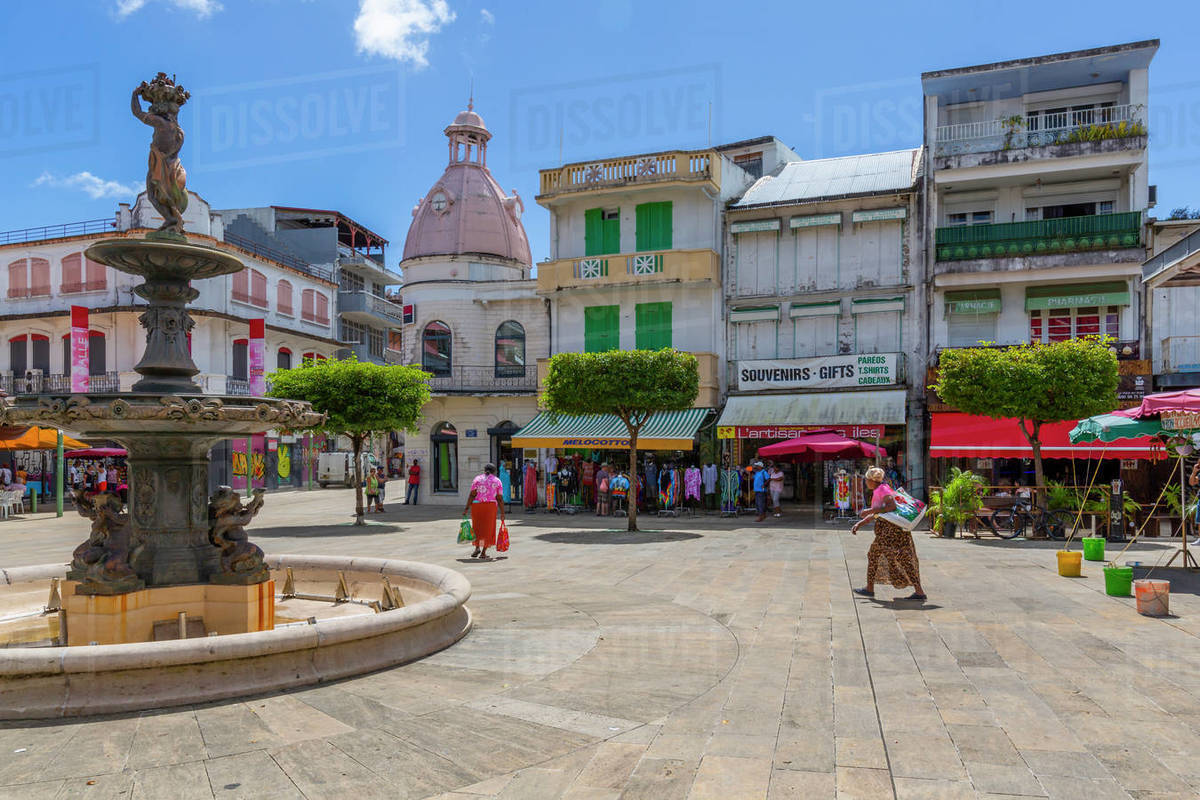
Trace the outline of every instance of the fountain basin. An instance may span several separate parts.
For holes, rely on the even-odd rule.
[[[274,630],[170,641],[70,647],[13,647],[0,649],[0,719],[42,719],[135,711],[234,698],[325,682],[402,664],[441,650],[462,638],[471,628],[471,616],[465,605],[471,590],[467,579],[455,571],[429,564],[395,560],[323,556],[283,555],[266,558],[277,586],[282,586],[290,566],[299,592],[307,585],[328,585],[341,571],[353,595],[371,600],[386,576],[397,589],[406,605],[391,611],[316,619],[315,623],[278,627]],[[42,565],[2,570],[7,588],[20,595],[65,574],[65,565]]]

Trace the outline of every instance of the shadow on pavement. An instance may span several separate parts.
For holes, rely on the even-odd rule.
[[[537,535],[532,538],[547,542],[565,544],[610,545],[622,545],[680,541],[701,538],[701,534],[688,532],[660,530],[634,531],[594,530],[570,530]]]
[[[329,524],[306,527],[294,525],[258,528],[254,527],[247,530],[251,538],[270,538],[274,537],[303,538],[346,535],[366,535],[401,532],[408,530],[405,526],[374,521],[373,520],[362,526],[356,526],[351,522],[329,525]]]

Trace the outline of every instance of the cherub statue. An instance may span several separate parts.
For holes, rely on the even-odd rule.
[[[93,521],[89,539],[75,549],[71,566],[67,574],[67,579],[80,581],[79,593],[99,595],[119,594],[144,588],[144,584],[130,565],[132,555],[130,545],[131,531],[128,514],[121,513],[123,503],[118,495],[106,491],[90,495],[77,489],[74,493],[75,506],[79,514]]]
[[[134,116],[154,129],[149,155],[149,162],[146,183],[147,196],[153,206],[165,220],[158,231],[183,237],[183,212],[187,209],[186,173],[178,156],[184,141],[184,133],[177,119],[179,109],[191,95],[161,71],[150,83],[143,82],[132,92],[131,109]],[[141,98],[150,103],[148,112],[141,109]]]
[[[251,522],[263,505],[263,489],[255,490],[253,499],[243,506],[241,495],[227,486],[222,486],[210,497],[209,510],[209,539],[211,544],[220,549],[220,571],[209,578],[213,583],[242,584],[246,585],[260,583],[269,579],[270,573],[263,560],[263,550],[248,541],[244,526]]]

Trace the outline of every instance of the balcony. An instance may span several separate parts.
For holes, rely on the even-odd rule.
[[[449,375],[436,375],[429,382],[433,394],[531,394],[537,391],[537,369],[527,366],[518,374],[497,375],[497,368],[493,365],[482,366],[452,365]]]
[[[599,288],[620,285],[668,282],[707,282],[720,285],[720,257],[715,251],[707,249],[692,250],[676,250],[616,255],[593,256],[544,262],[537,266],[538,292],[547,293],[565,289]]]
[[[338,358],[347,358],[352,354],[358,361],[377,364],[383,364],[388,363],[385,358],[385,351],[372,351],[370,344],[361,342],[341,348],[340,347],[337,355]]]
[[[377,325],[382,322],[390,326],[398,326],[403,320],[402,306],[364,290],[338,292],[338,312],[343,318]]]
[[[33,395],[45,393],[68,393],[72,391],[70,374],[44,374],[38,371],[32,371],[28,378],[23,375],[15,376],[8,372],[0,377],[0,390],[9,395]],[[89,392],[120,392],[119,374],[115,372],[106,372],[102,374],[89,376]]]
[[[1123,140],[1127,145],[1144,147],[1147,133],[1141,105],[1127,104],[1035,116],[1027,115],[940,126],[935,131],[934,157],[941,157],[1052,146]]]
[[[715,408],[719,406],[720,388],[718,379],[719,371],[719,364],[716,354],[694,351],[693,355],[697,358],[699,377],[699,392],[693,407],[700,408]],[[543,385],[547,372],[550,359],[546,358],[537,359],[537,384],[539,388]]]
[[[106,218],[23,229],[0,232],[0,245],[6,245],[19,243],[77,236],[110,233],[115,229],[115,222],[113,218]]]
[[[671,183],[707,183],[715,192],[720,186],[720,156],[714,151],[673,151],[667,152],[576,163],[553,169],[540,171],[539,201],[567,194]]]
[[[1011,258],[1053,255],[1088,251],[1138,248],[1142,246],[1141,229],[1141,211],[1024,222],[942,227],[936,229],[936,260],[940,262],[987,258]]]
[[[331,271],[313,265],[290,254],[229,232],[224,232],[224,241],[252,254],[284,265],[301,272],[323,280],[332,282],[333,277]]]

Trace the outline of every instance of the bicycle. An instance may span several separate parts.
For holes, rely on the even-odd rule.
[[[1047,511],[1035,506],[1028,499],[1017,499],[1011,509],[1000,509],[994,512],[989,521],[992,529],[1000,538],[1009,539],[1024,535],[1030,524],[1035,535],[1040,535],[1057,540],[1064,540],[1074,524],[1074,515],[1064,510]]]

